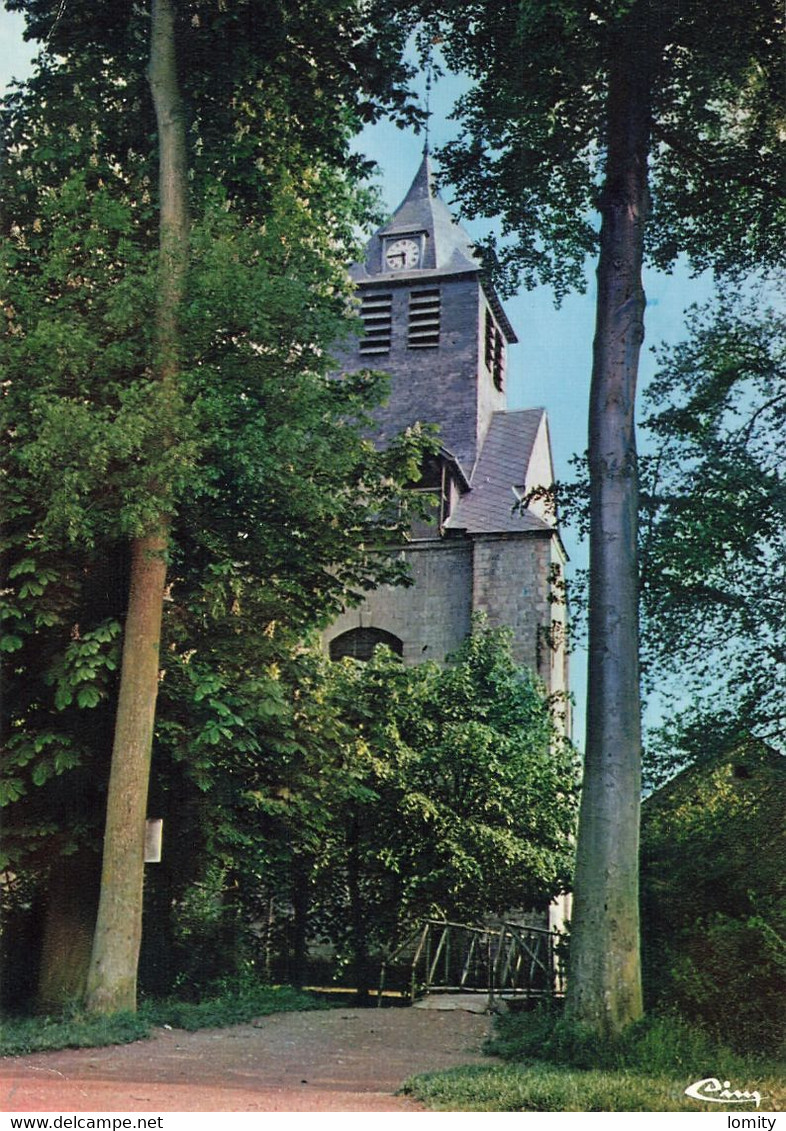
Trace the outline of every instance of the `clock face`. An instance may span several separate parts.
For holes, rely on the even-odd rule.
[[[401,238],[390,241],[385,247],[385,261],[389,270],[399,270],[418,267],[420,259],[420,246],[417,240],[410,238]]]

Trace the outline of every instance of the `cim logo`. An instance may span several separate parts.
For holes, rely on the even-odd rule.
[[[749,1091],[731,1090],[731,1083],[727,1080],[722,1083],[718,1078],[705,1078],[688,1086],[683,1094],[700,1101],[726,1104],[753,1103],[759,1108],[761,1100],[761,1094],[757,1091]]]

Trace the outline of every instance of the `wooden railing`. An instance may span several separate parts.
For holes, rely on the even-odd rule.
[[[478,927],[435,919],[425,919],[400,946],[388,955],[382,965],[380,983],[380,998],[394,972],[407,974],[408,995],[412,1001],[425,994],[442,993],[486,993],[491,1006],[495,997],[533,999],[561,996],[564,990],[564,979],[559,949],[560,935],[548,929],[505,923],[498,927]]]

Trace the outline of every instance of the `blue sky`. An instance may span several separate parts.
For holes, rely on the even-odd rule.
[[[12,77],[24,78],[30,69],[30,61],[34,53],[33,45],[23,43],[22,36],[25,22],[21,13],[6,11],[4,7],[0,9],[0,88],[5,89]]]
[[[509,405],[513,408],[544,406],[548,412],[557,478],[568,478],[570,456],[585,450],[594,316],[594,264],[589,264],[587,293],[568,296],[556,310],[551,292],[545,288],[522,292],[504,305],[520,341],[511,351],[508,374]],[[713,292],[708,278],[691,279],[685,269],[669,275],[648,271],[644,282],[647,295],[646,334],[640,381],[643,388],[654,370],[650,346],[684,337],[684,310],[693,302],[704,302]],[[357,148],[379,164],[378,182],[385,206],[392,212],[404,196],[420,163],[424,137],[383,122],[366,129],[357,140]],[[13,78],[25,78],[35,50],[21,39],[24,22],[20,14],[0,10],[0,90]],[[449,143],[457,132],[457,124],[449,119],[453,103],[465,86],[465,79],[447,74],[433,83],[431,94],[430,146],[433,150]],[[585,682],[585,659],[580,650],[572,660],[572,684],[577,700],[574,737],[579,745],[583,744]],[[567,530],[564,538],[574,568],[586,565],[586,551]],[[469,235],[480,239],[487,229],[464,220]],[[441,191],[447,203],[457,208],[448,185]],[[424,99],[426,83],[422,75],[416,85]]]

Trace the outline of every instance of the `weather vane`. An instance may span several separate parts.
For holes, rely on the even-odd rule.
[[[425,64],[426,83],[425,90],[425,114],[426,118],[425,125],[424,153],[429,154],[430,136],[430,126],[431,110],[430,106],[432,82],[433,68],[430,49]]]

